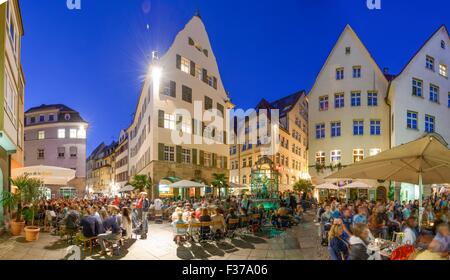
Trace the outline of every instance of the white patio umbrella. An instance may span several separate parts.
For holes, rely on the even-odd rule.
[[[187,180],[183,180],[176,182],[169,185],[168,186],[168,187],[177,188],[187,188],[200,187],[204,187],[207,185],[200,183],[196,182]]]
[[[339,188],[339,187],[331,183],[326,182],[326,183],[321,184],[316,186],[315,188],[318,189],[325,189],[338,190]]]
[[[40,166],[31,166],[19,168],[12,169],[11,174],[13,178],[24,175],[28,175],[30,178],[34,178],[42,180],[44,185],[66,185],[71,180],[75,178],[76,171],[71,169],[51,166],[38,165]]]
[[[341,178],[387,180],[415,184],[420,186],[420,192],[419,201],[422,206],[423,184],[441,184],[450,182],[450,150],[434,136],[428,135],[419,139],[390,149],[351,165],[327,177],[328,178]]]
[[[358,181],[354,182],[353,182],[343,187],[343,189],[369,189],[374,188],[371,185]]]

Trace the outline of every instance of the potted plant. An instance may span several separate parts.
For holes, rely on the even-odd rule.
[[[27,207],[28,211],[27,220],[32,225],[24,227],[25,235],[25,239],[28,241],[34,241],[38,240],[39,236],[40,228],[34,225],[35,216],[37,208],[38,202],[43,196],[43,193],[41,187],[43,183],[40,179],[30,178],[26,175],[18,178],[22,181],[21,200],[22,204]]]
[[[21,234],[25,225],[25,221],[23,217],[22,199],[24,190],[27,188],[28,180],[28,176],[21,176],[14,179],[10,179],[11,184],[17,188],[11,192],[2,192],[0,200],[3,204],[8,210],[8,216],[10,223],[10,231],[13,236],[17,236]],[[13,213],[16,209],[14,220],[13,218]]]

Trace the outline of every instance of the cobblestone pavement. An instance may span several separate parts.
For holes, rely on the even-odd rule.
[[[227,239],[223,242],[199,244],[193,244],[187,243],[179,248],[172,240],[173,236],[171,225],[167,224],[150,224],[148,240],[133,240],[121,248],[121,255],[99,257],[97,245],[92,256],[85,256],[82,252],[82,259],[92,260],[111,259],[136,260],[191,260],[198,259],[221,260],[312,260],[328,259],[326,248],[321,247],[317,227],[314,223],[312,214],[305,214],[305,221],[301,224],[285,231],[269,230],[257,236],[247,235],[233,239]],[[38,242],[27,242],[24,237],[14,237],[4,236],[0,237],[0,260],[56,260],[69,258],[68,250],[70,246],[66,241],[47,233],[41,233]]]

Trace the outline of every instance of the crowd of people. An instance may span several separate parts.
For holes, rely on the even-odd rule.
[[[328,247],[330,259],[335,260],[367,260],[380,258],[374,251],[368,249],[369,244],[376,239],[393,240],[403,245],[411,245],[420,250],[426,250],[433,253],[438,257],[448,258],[450,247],[449,223],[450,215],[449,206],[450,194],[435,195],[423,200],[421,211],[418,200],[412,201],[396,201],[378,202],[363,200],[358,200],[339,203],[335,200],[325,202],[317,208],[317,219],[320,223],[319,234],[322,238],[322,244]]]
[[[131,239],[133,235],[142,239],[146,239],[149,232],[149,221],[161,222],[164,220],[172,223],[174,230],[174,241],[180,234],[180,229],[192,230],[190,226],[182,227],[176,225],[183,224],[190,225],[207,222],[211,222],[211,226],[200,226],[200,238],[205,238],[211,234],[220,238],[225,236],[230,228],[230,221],[238,221],[233,223],[233,227],[249,227],[251,231],[258,231],[263,224],[270,224],[280,229],[290,227],[302,221],[304,200],[300,194],[292,192],[280,193],[279,199],[272,208],[267,209],[261,204],[255,203],[250,195],[228,196],[222,199],[210,197],[184,199],[178,198],[158,198],[150,200],[145,192],[134,195],[116,196],[112,198],[104,197],[99,197],[80,199],[58,199],[42,200],[38,205],[37,217],[46,231],[62,232],[66,235],[82,234],[85,238],[95,237],[101,247],[101,255],[107,254],[107,244],[114,244]]]

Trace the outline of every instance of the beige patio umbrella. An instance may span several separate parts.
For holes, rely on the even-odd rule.
[[[359,181],[356,181],[344,186],[343,189],[370,189],[374,187],[370,185]]]
[[[393,148],[349,166],[327,177],[328,178],[368,179],[383,180],[389,180],[414,184],[421,186],[419,200],[422,206],[423,184],[440,184],[450,182],[450,150],[434,136],[428,135],[419,139]]]
[[[338,190],[339,188],[338,186],[331,183],[325,182],[327,183],[325,183],[315,186],[316,189],[325,189]]]

